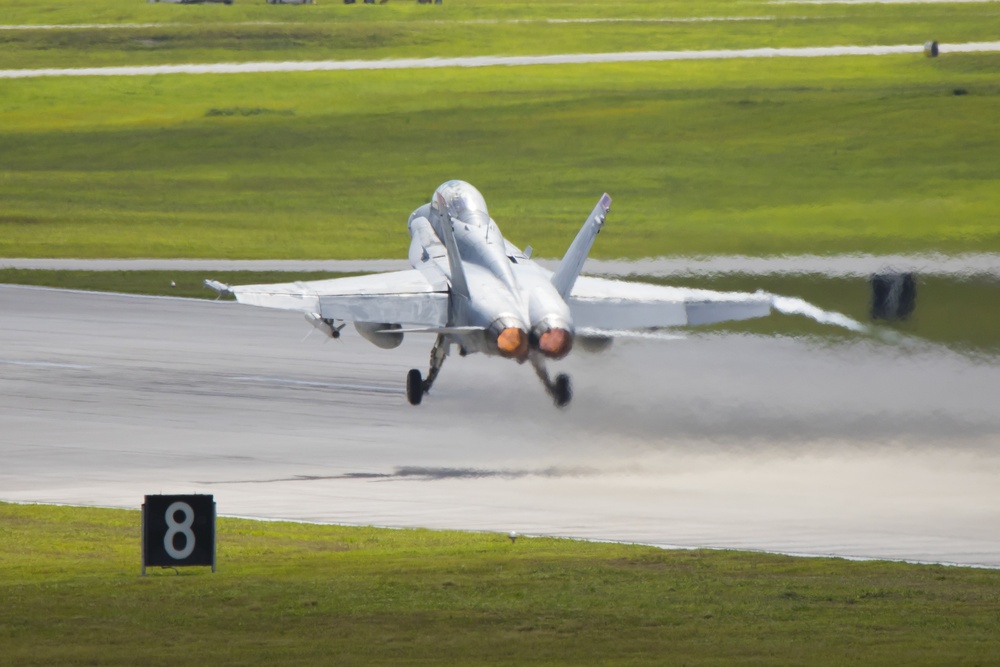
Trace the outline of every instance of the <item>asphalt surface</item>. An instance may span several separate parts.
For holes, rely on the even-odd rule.
[[[0,500],[139,508],[144,493],[214,493],[221,514],[338,523],[509,531],[689,547],[703,546],[1000,566],[1000,414],[996,409],[1000,360],[965,356],[933,345],[891,346],[859,335],[847,342],[691,333],[685,340],[622,340],[601,356],[576,352],[559,367],[574,376],[575,403],[563,412],[553,407],[528,366],[477,356],[449,358],[432,393],[418,409],[406,404],[403,389],[406,370],[425,366],[431,339],[409,339],[397,350],[381,351],[351,332],[338,342],[325,339],[296,315],[226,303],[0,286]]]

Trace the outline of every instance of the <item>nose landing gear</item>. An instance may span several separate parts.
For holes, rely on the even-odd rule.
[[[412,369],[408,372],[406,380],[406,394],[408,402],[412,405],[420,405],[424,394],[429,392],[442,367],[447,356],[449,347],[443,335],[439,335],[430,355],[430,368],[425,379],[419,369]],[[534,369],[556,406],[560,408],[566,408],[571,401],[573,393],[569,376],[563,373],[557,375],[554,380],[550,376],[546,367],[544,358],[537,354],[531,354],[530,359]]]

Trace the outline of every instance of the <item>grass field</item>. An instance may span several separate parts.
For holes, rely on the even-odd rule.
[[[0,665],[336,664],[563,665],[897,664],[918,665],[992,664],[1000,660],[999,572],[940,566],[793,557],[722,551],[665,551],[647,547],[523,537],[513,544],[503,535],[266,523],[220,518],[217,574],[203,568],[139,574],[139,512],[0,504],[0,646]]]
[[[717,9],[723,17],[738,12],[740,21],[563,23],[527,20],[491,21],[489,12],[430,11],[409,5],[373,11],[349,7],[275,8],[262,5],[244,8],[242,22],[222,7],[151,7],[132,19],[143,27],[90,28],[0,31],[0,69],[279,60],[366,59],[629,51],[888,44],[921,44],[930,39],[951,43],[997,40],[990,23],[1000,19],[1000,11],[990,7],[890,6],[884,9],[809,8],[781,6],[743,6]],[[707,15],[699,3],[687,3],[684,13],[670,12],[671,16]],[[531,13],[560,16],[542,3],[536,3]],[[574,13],[592,17],[593,9]]]
[[[232,5],[175,6],[120,0],[96,0],[83,5],[66,0],[35,2],[16,0],[5,3],[3,21],[7,25],[58,25],[78,27],[59,30],[0,30],[0,68],[259,60],[286,60],[516,54],[665,49],[741,48],[765,46],[807,46],[853,44],[921,44],[931,38],[946,43],[996,40],[995,23],[1000,13],[992,4],[830,6],[763,2],[655,0],[614,3],[597,0],[558,2],[451,0],[439,6],[421,6],[411,0],[394,0],[380,7],[346,6],[335,0],[304,7],[282,7],[238,0]],[[581,19],[615,19],[602,22],[572,22]]]
[[[509,68],[463,70],[0,81],[0,197],[0,256],[361,258],[405,256],[407,215],[443,181],[458,176],[479,186],[506,236],[520,245],[532,244],[541,256],[559,256],[602,190],[616,198],[608,228],[593,250],[600,258],[742,252],[746,254],[1000,250],[1000,176],[998,115],[1000,54],[958,56],[932,61],[910,56]]]
[[[546,256],[559,256],[602,190],[615,197],[614,211],[593,253],[601,257],[738,253],[751,254],[1000,250],[1000,125],[1000,54],[947,54],[935,60],[920,55],[372,72],[0,80],[0,256],[365,258],[405,256],[405,217],[444,180],[458,176],[479,186],[507,237]],[[133,42],[152,29],[0,31],[7,67],[102,64],[577,51],[920,42],[929,34],[943,40],[991,39],[993,5],[843,6],[657,2],[500,3],[456,2],[430,8],[408,2],[377,6],[170,6],[105,1],[85,10],[77,3],[15,4],[6,23],[139,22],[183,19],[185,23],[162,50]],[[785,16],[781,20],[684,23],[538,23],[545,18],[703,16]],[[285,27],[234,25],[266,16],[294,23],[297,31],[274,48],[252,31],[283,31]],[[395,31],[391,40],[370,36],[375,30]],[[344,30],[355,42],[329,35]],[[528,18],[527,24],[494,20]]]

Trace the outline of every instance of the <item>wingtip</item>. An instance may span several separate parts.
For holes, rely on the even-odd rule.
[[[202,282],[204,286],[216,292],[219,297],[230,297],[234,295],[229,285],[210,279],[206,279]]]

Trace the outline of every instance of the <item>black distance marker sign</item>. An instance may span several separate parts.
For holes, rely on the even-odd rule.
[[[215,534],[216,510],[213,495],[146,495],[144,499],[142,518],[142,569],[144,575],[146,566],[176,567],[189,566],[211,566],[215,572]]]

